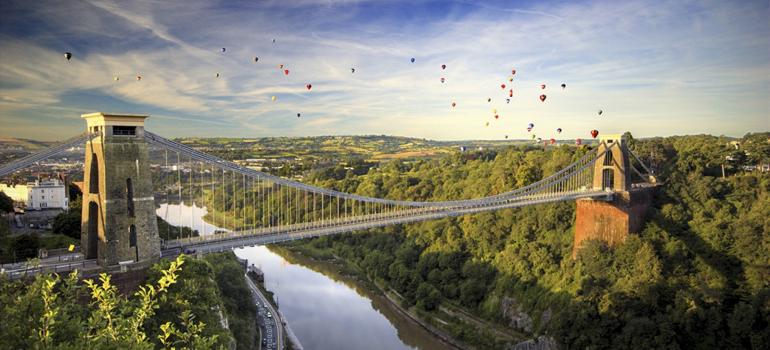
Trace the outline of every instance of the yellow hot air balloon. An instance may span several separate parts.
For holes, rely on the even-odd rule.
[[[276,99],[276,96],[272,96],[271,99],[273,101],[277,100]]]
[[[492,109],[492,113],[495,114],[497,114],[497,109]]]

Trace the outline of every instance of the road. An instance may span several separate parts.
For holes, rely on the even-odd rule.
[[[264,325],[264,334],[266,341],[265,349],[272,350],[284,350],[283,322],[280,318],[280,314],[276,311],[249,276],[245,275],[249,287],[252,291],[252,295],[254,300],[257,305],[258,314],[257,316],[260,323]],[[267,317],[268,311],[272,317]]]

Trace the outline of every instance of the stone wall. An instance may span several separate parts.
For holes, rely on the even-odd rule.
[[[573,246],[573,259],[585,240],[600,240],[606,242],[610,247],[624,242],[629,233],[637,233],[642,229],[648,207],[650,207],[653,188],[639,188],[628,191],[616,192],[612,201],[608,201],[588,199],[577,200],[574,241]]]

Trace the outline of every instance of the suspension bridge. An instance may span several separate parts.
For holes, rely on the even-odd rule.
[[[640,227],[647,204],[647,189],[656,183],[650,171],[627,146],[619,135],[604,136],[595,149],[554,174],[526,186],[480,198],[445,201],[415,201],[368,197],[315,186],[266,173],[231,162],[145,130],[144,125],[145,116],[94,113],[83,115],[88,127],[86,132],[57,145],[0,167],[0,178],[31,167],[46,159],[76,147],[85,147],[81,242],[79,260],[66,262],[46,261],[33,268],[21,265],[7,271],[11,276],[44,271],[61,271],[89,268],[112,271],[146,267],[159,258],[190,252],[202,253],[232,249],[237,247],[267,244],[496,210],[563,201],[578,201],[578,223],[587,219],[602,223],[577,225],[576,246],[584,239],[603,239],[610,242]],[[211,225],[194,222],[202,219],[190,215],[188,234],[159,232],[156,215],[167,220],[168,208],[160,215],[157,209],[160,204],[188,203],[191,209],[205,200]],[[603,207],[581,215],[580,201]],[[191,232],[193,227],[201,227],[195,235]]]

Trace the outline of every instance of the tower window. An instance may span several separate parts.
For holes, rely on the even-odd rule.
[[[127,209],[129,217],[134,217],[134,209],[133,192],[132,179],[127,177],[126,182],[126,191]]]
[[[137,237],[136,226],[132,224],[129,228],[129,243],[130,247],[134,247],[137,246]]]
[[[613,153],[611,150],[607,150],[605,153],[605,155],[603,163],[604,166],[609,166],[613,165]]]
[[[132,136],[136,135],[136,127],[134,126],[113,126],[113,135],[122,136]]]
[[[99,193],[99,179],[98,158],[95,153],[92,153],[91,165],[90,169],[89,182],[89,192],[93,194]]]

